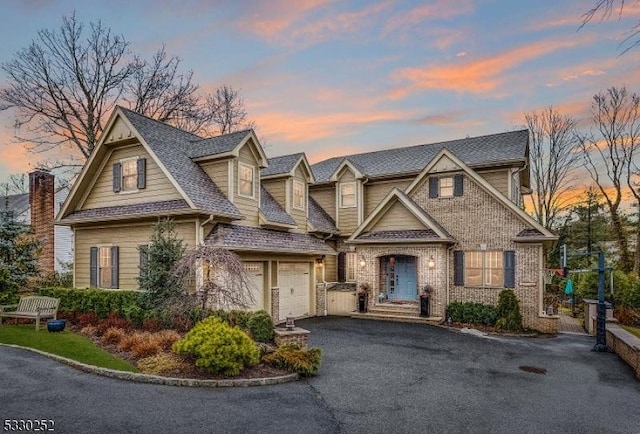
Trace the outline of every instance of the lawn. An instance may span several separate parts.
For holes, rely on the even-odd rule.
[[[624,325],[621,327],[631,333],[640,338],[640,328],[629,326],[624,326]]]
[[[117,358],[97,346],[89,338],[66,331],[54,333],[45,331],[36,331],[33,325],[0,325],[0,343],[11,344],[32,348],[65,357],[85,364],[127,372],[138,372],[137,368],[125,361]]]

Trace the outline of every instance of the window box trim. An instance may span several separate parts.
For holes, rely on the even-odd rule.
[[[305,183],[299,180],[294,179],[292,187],[292,206],[294,209],[303,210],[303,212],[306,208],[305,206],[306,200],[306,194]],[[301,191],[301,204],[296,206],[296,187],[299,187]]]
[[[239,197],[251,199],[255,199],[256,195],[256,178],[255,167],[251,165],[242,162],[238,162],[238,170],[237,189],[237,193]],[[251,188],[252,192],[251,195],[243,194],[241,191],[241,175],[242,169],[240,168],[246,168],[251,170],[252,177],[251,184]]]
[[[339,197],[339,208],[356,208],[358,203],[357,196],[357,186],[355,181],[351,181],[349,182],[343,182],[339,183],[338,189]],[[343,200],[343,195],[342,190],[344,186],[349,186],[349,185],[353,187],[353,192],[352,194],[354,197],[353,205],[344,205]]]

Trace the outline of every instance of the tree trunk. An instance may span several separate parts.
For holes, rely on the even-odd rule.
[[[628,243],[623,224],[619,214],[617,210],[611,209],[612,224],[615,238],[617,241],[619,252],[619,264],[621,269],[626,273],[632,272],[634,266],[628,247]]]

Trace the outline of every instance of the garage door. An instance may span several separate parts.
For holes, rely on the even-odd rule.
[[[260,310],[264,309],[264,267],[262,262],[244,262],[244,269],[247,275],[249,288],[253,295],[255,303],[248,309],[253,310]]]
[[[284,262],[279,264],[279,320],[284,320],[289,316],[298,317],[308,315],[310,311],[310,288],[309,263],[288,263]]]

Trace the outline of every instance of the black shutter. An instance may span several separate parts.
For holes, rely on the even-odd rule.
[[[146,186],[146,158],[142,158],[137,160],[137,188],[140,189],[144,189]]]
[[[434,177],[430,177],[429,180],[429,198],[437,198],[438,196],[438,187],[439,185],[438,178]]]
[[[90,287],[98,287],[98,247],[91,247],[90,250]]]
[[[459,286],[464,286],[464,251],[454,251],[454,285]]]
[[[463,176],[462,174],[458,174],[454,176],[454,196],[462,196],[463,194]]]
[[[112,246],[111,249],[111,288],[119,288],[119,279],[118,281],[119,273],[119,255],[118,246]]]
[[[346,253],[342,252],[340,252],[337,257],[338,263],[338,282],[345,282],[346,280]]]
[[[113,166],[113,191],[117,193],[121,191],[122,171],[121,163],[114,163]]]
[[[504,251],[504,288],[515,288],[515,251]]]

